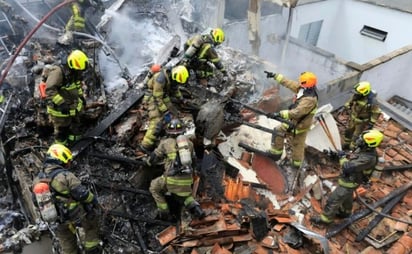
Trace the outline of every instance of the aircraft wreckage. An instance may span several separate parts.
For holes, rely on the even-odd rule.
[[[171,30],[167,40],[157,50],[155,60],[145,54],[137,74],[133,74],[117,59],[116,44],[111,48],[100,38],[83,38],[79,46],[90,56],[92,68],[86,72],[87,110],[82,117],[84,136],[71,147],[75,158],[72,169],[97,195],[102,208],[101,231],[105,253],[289,253],[292,247],[302,253],[332,253],[327,238],[322,234],[307,228],[302,223],[304,215],[311,206],[311,195],[319,201],[323,194],[316,168],[319,160],[326,163],[334,174],[338,176],[338,165],[326,155],[318,152],[326,148],[340,148],[339,137],[334,144],[326,138],[324,144],[315,138],[323,131],[320,125],[314,123],[312,139],[308,138],[310,148],[307,152],[310,158],[303,173],[299,175],[289,167],[285,158],[279,165],[266,156],[273,130],[280,122],[266,117],[267,113],[278,111],[285,101],[279,97],[277,88],[264,89],[263,81],[257,80],[251,70],[274,70],[275,66],[222,45],[218,50],[231,76],[229,82],[224,83],[219,75],[210,80],[207,87],[199,85],[193,74],[182,91],[189,103],[180,108],[180,116],[188,127],[187,132],[193,134],[200,167],[194,182],[194,194],[206,213],[206,218],[192,220],[189,214],[174,206],[177,221],[164,221],[156,219],[156,207],[148,189],[151,180],[162,174],[162,167],[148,167],[135,152],[146,128],[146,113],[139,104],[145,93],[142,82],[152,64],[174,65],[180,60],[181,38]],[[2,176],[3,188],[2,214],[3,226],[11,229],[5,237],[0,251],[19,251],[23,245],[39,239],[41,235],[53,235],[54,224],[42,221],[38,208],[33,200],[33,182],[41,169],[46,150],[53,141],[51,124],[48,120],[44,103],[39,95],[38,85],[48,64],[59,63],[71,47],[52,40],[37,37],[28,41],[1,86],[3,97],[0,122],[2,137],[0,162],[6,170]],[[137,20],[155,20],[154,28],[167,29],[170,18],[165,10],[149,4],[142,5]],[[117,65],[116,86],[109,89],[104,77],[106,60]],[[328,106],[319,111],[334,136],[339,135],[339,130]],[[215,138],[218,145],[213,149],[204,149],[202,140]],[[112,4],[107,10],[115,12],[128,5],[120,1]],[[6,64],[14,50],[4,48]],[[110,21],[103,19],[97,27],[102,30]],[[395,194],[403,193],[412,186],[408,185],[400,188]],[[347,226],[343,226],[329,234],[336,234]],[[197,29],[186,24],[188,31]],[[111,31],[104,31],[110,36]]]

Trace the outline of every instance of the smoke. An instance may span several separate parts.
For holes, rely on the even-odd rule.
[[[148,14],[137,15],[133,15],[133,10],[129,8],[125,8],[119,12],[110,12],[112,19],[110,23],[110,33],[108,36],[108,43],[115,51],[118,58],[122,65],[127,68],[132,76],[137,75],[145,70],[146,67],[153,62],[157,52],[170,40],[172,34],[157,24],[155,20]],[[117,62],[101,53],[100,58],[101,67],[104,78],[106,82],[106,85],[109,90],[124,82],[119,79],[122,71]]]

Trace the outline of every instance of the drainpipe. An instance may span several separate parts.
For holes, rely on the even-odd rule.
[[[20,52],[29,40],[48,18],[58,10],[64,6],[72,3],[76,1],[77,0],[66,0],[56,6],[45,15],[39,22],[28,34],[23,40],[18,47],[12,57],[9,61],[6,67],[2,72],[2,75],[0,79],[0,86],[1,86],[7,75],[10,69]]]
[[[251,43],[252,49],[254,55],[259,56],[259,49],[261,44],[260,33],[260,17],[261,19],[260,10],[260,1],[258,0],[249,0],[248,17],[249,42]]]
[[[284,45],[282,51],[281,62],[281,66],[283,66],[285,59],[286,52],[289,40],[291,27],[292,23],[293,13],[293,8],[295,8],[298,2],[298,0],[290,0],[288,6],[289,4],[289,10],[287,23],[286,36]]]

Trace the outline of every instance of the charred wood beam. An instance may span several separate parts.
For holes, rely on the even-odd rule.
[[[412,168],[412,164],[405,164],[407,165],[392,166],[384,167],[384,168],[380,170],[376,169],[375,170],[383,172],[390,171],[398,171],[407,170]]]
[[[110,160],[122,163],[136,165],[147,165],[146,162],[145,162],[141,160],[133,159],[123,156],[118,156],[106,154],[98,153],[88,153],[88,155],[99,158]]]
[[[150,223],[151,224],[155,224],[164,226],[168,226],[173,225],[173,223],[166,221],[152,219],[142,216],[135,216],[128,214],[124,212],[115,211],[113,210],[109,210],[111,211],[107,211],[106,214],[117,217],[119,217],[134,221]]]
[[[272,155],[268,152],[267,152],[260,150],[242,142],[239,142],[238,146],[243,148],[248,151],[252,152],[265,156],[269,157]]]
[[[269,227],[268,226],[266,214],[264,211],[259,211],[244,201],[241,201],[242,206],[247,218],[243,218],[241,219],[246,219],[250,223],[250,227],[252,231],[252,233],[254,237],[257,241],[261,241],[267,235]]]
[[[373,228],[385,217],[379,214],[374,217],[374,218],[368,225],[368,226],[364,228],[360,231],[355,239],[356,242],[362,241],[373,229]],[[403,198],[406,193],[402,193],[394,198],[385,205],[381,212],[385,214],[391,211],[394,206]]]
[[[94,183],[97,187],[110,189],[112,190],[129,192],[137,194],[141,194],[151,196],[151,193],[148,191],[124,186],[117,184],[110,183],[104,182],[95,181]]]
[[[117,108],[116,108],[104,119],[93,129],[88,132],[83,136],[88,137],[93,137],[101,135],[101,134],[117,120],[128,110],[134,105],[142,98],[144,94],[142,91],[135,89],[131,89],[127,94],[127,96]],[[72,150],[74,156],[76,156],[82,152],[86,148],[95,141],[93,139],[83,139],[76,143],[75,143],[71,150]]]
[[[325,236],[328,238],[330,238],[336,235],[344,229],[358,220],[365,217],[366,216],[373,212],[372,210],[368,209],[364,209],[354,214],[349,218],[345,219],[343,222],[337,225],[330,228],[329,229]],[[407,184],[406,184],[398,188],[393,191],[388,195],[371,205],[372,208],[375,209],[378,207],[383,205],[394,198],[400,195],[408,190],[412,187],[412,182]]]
[[[144,254],[146,254],[148,253],[148,249],[140,231],[141,231],[139,223],[136,220],[137,228],[137,229],[134,227],[133,222],[132,220],[129,220],[132,230],[137,238],[137,239],[142,250]]]

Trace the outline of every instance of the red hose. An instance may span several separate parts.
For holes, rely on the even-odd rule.
[[[0,79],[0,87],[5,79],[12,65],[22,49],[33,35],[49,17],[62,7],[68,4],[75,2],[77,0],[66,0],[56,6],[47,13],[39,22],[28,34],[20,44],[12,57],[9,61],[6,67],[2,73],[2,75]]]

